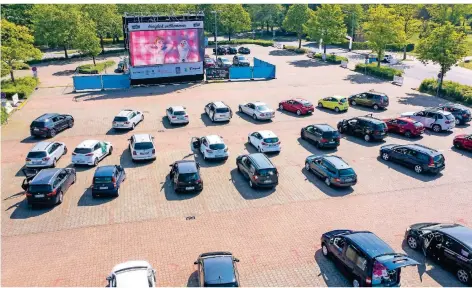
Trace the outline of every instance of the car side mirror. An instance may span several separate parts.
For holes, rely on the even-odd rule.
[[[109,282],[111,282],[112,278],[112,276],[107,276],[106,280]]]
[[[239,262],[241,261],[237,258],[234,258],[234,262]]]
[[[198,265],[200,263],[198,261],[194,261],[194,265]]]
[[[332,237],[329,242],[331,243],[329,244],[333,244],[334,243],[334,239]]]
[[[131,139],[133,138],[130,138],[126,140],[130,141],[133,140]]]
[[[172,167],[173,165],[174,164],[170,164],[169,167]]]

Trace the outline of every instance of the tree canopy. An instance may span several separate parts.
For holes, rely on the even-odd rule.
[[[251,20],[248,12],[239,4],[226,4],[221,7],[221,11],[219,14],[221,24],[223,31],[228,34],[229,40],[231,40],[231,35],[234,33],[250,30],[251,26]]]
[[[301,48],[301,41],[303,34],[304,30],[304,26],[313,14],[313,11],[309,8],[307,4],[295,4],[290,6],[283,22],[283,26],[287,31],[296,32],[298,37],[299,43],[299,48]]]

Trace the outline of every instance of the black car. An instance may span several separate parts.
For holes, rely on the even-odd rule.
[[[388,129],[386,125],[383,120],[375,118],[370,115],[356,117],[349,119],[344,119],[340,121],[337,125],[338,131],[341,133],[346,133],[352,135],[359,136],[363,137],[365,141],[377,140],[381,140],[388,136]]]
[[[424,223],[418,223],[408,227],[405,233],[405,241],[410,248],[416,250],[421,248],[422,252],[427,256],[437,261],[447,269],[453,271],[460,282],[466,284],[472,284],[472,229],[458,224]]]
[[[169,176],[173,184],[175,192],[191,192],[196,191],[198,192],[203,190],[203,182],[200,173],[200,165],[193,160],[180,160],[170,165],[171,169]]]
[[[310,125],[305,127],[301,129],[301,138],[308,141],[312,142],[316,147],[321,148],[335,148],[340,145],[340,135],[338,131],[334,128],[327,124],[316,124]]]
[[[238,53],[243,54],[250,54],[250,49],[246,47],[240,47],[239,46]]]
[[[217,51],[217,54],[220,55],[224,55],[228,54],[228,52],[227,47],[223,46],[218,46],[216,51],[215,47],[214,49],[213,47],[213,53],[216,54],[215,52]]]
[[[193,264],[198,265],[198,273],[199,287],[239,287],[239,274],[235,262],[239,262],[239,259],[235,258],[230,252],[212,252],[201,254]]]
[[[452,113],[455,119],[455,124],[458,125],[464,125],[472,120],[471,113],[471,111],[466,107],[462,105],[458,104],[444,104],[446,105],[441,105],[435,109],[438,109]]]
[[[358,93],[360,94],[351,95],[348,99],[350,105],[353,106],[359,105],[369,107],[371,107],[376,110],[379,110],[380,108],[385,109],[389,104],[389,99],[387,95],[385,93],[377,92],[373,90],[369,90],[368,92]]]
[[[71,185],[75,183],[76,179],[76,171],[72,168],[54,168],[50,169],[45,169],[36,174],[32,180],[25,184],[23,188],[26,192],[26,197],[28,205],[32,206],[36,204],[46,204],[53,205],[62,203],[64,195]]]
[[[337,156],[333,155],[311,155],[306,158],[305,163],[305,170],[313,172],[317,176],[324,180],[324,181],[327,186],[333,185],[339,187],[349,187],[355,185],[357,182],[357,175],[350,165],[341,158]]]
[[[403,254],[397,253],[386,243],[372,232],[366,231],[338,230],[333,230],[322,235],[321,240],[322,254],[327,257],[330,257],[337,265],[351,280],[354,287],[377,286],[398,286],[400,282],[401,267],[419,265],[419,263]]]
[[[53,137],[59,132],[68,128],[72,128],[74,124],[74,119],[71,115],[63,114],[52,113],[48,113],[40,116],[33,121],[30,126],[30,132],[31,136],[36,137],[38,136],[43,137]]]
[[[445,169],[445,159],[442,153],[438,152],[438,151],[419,144],[408,144],[404,145],[388,144],[380,147],[380,157],[385,161],[394,161],[413,168],[416,173],[430,172],[436,174]]]
[[[238,50],[234,47],[227,47],[227,54],[234,55],[238,53]]]
[[[241,155],[236,158],[236,164],[238,171],[244,175],[248,180],[250,188],[267,187],[271,188],[278,185],[278,172],[276,168],[266,155],[262,153],[254,153],[247,155]]]
[[[119,165],[108,165],[99,167],[95,170],[92,187],[92,197],[95,198],[98,196],[106,195],[119,197],[119,190],[122,183],[126,178],[126,174],[124,168]]]

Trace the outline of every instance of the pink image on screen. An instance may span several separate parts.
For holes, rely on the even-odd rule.
[[[130,42],[131,66],[141,66],[165,64],[189,62],[201,62],[202,60],[200,56],[198,34],[196,29],[186,29],[184,30],[169,30],[147,31],[140,31],[130,32]]]

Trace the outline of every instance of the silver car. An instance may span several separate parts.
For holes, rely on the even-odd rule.
[[[25,166],[29,168],[37,168],[52,167],[56,167],[57,162],[61,157],[67,153],[67,148],[65,144],[61,142],[41,142],[36,144],[32,150],[27,154]]]
[[[254,120],[268,120],[275,117],[275,113],[273,109],[269,108],[264,102],[250,102],[248,103],[240,104],[239,107],[239,111],[240,113],[244,113],[248,115],[253,117]]]

